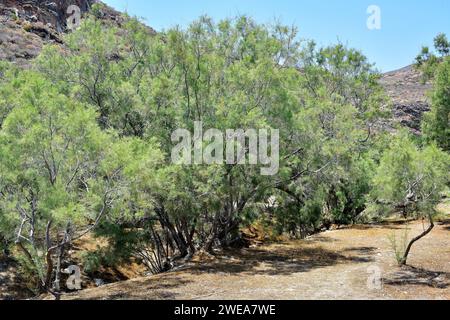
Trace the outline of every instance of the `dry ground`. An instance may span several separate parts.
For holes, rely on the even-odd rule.
[[[63,299],[229,299],[391,299],[443,299],[450,300],[450,221],[439,223],[430,235],[423,239],[414,246],[408,263],[411,267],[397,268],[389,240],[391,233],[396,233],[399,237],[404,233],[405,225],[392,223],[380,226],[360,226],[323,233],[304,240],[279,243],[227,253],[205,264],[192,264],[180,271],[122,282],[63,296]],[[369,273],[374,267],[382,271],[383,283],[381,288],[368,288]],[[419,221],[408,224],[410,237],[420,233],[424,226]]]

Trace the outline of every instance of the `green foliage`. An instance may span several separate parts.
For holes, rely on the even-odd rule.
[[[95,231],[95,237],[108,237],[108,246],[104,248],[100,248],[95,251],[86,253],[83,256],[84,271],[89,274],[91,274],[99,271],[101,267],[112,267],[129,262],[135,251],[143,236],[143,231],[127,229],[118,224],[114,224],[109,222],[104,222]]]
[[[395,259],[398,264],[401,264],[404,258],[404,255],[406,251],[407,247],[409,243],[409,231],[407,227],[406,226],[400,238],[396,235],[398,234],[392,233],[388,238],[388,239],[391,245],[391,247],[394,253]]]
[[[434,40],[434,45],[436,53],[432,52],[428,47],[423,47],[421,52],[416,59],[416,66],[423,74],[425,81],[429,80],[433,80],[433,89],[431,93],[431,111],[425,114],[422,124],[422,129],[426,143],[436,142],[443,150],[448,152],[450,149],[449,140],[450,142],[450,124],[449,120],[450,106],[450,43],[445,34],[441,33],[436,36]]]
[[[38,295],[40,292],[40,277],[42,277],[44,273],[44,262],[42,259],[42,255],[40,258],[37,254],[33,253],[34,260],[30,261],[28,258],[21,254],[17,253],[14,256],[18,264],[18,268],[17,272],[24,283],[27,289],[31,291],[34,294]]]
[[[27,32],[31,32],[33,28],[33,26],[30,22],[26,21],[23,24],[23,29]]]
[[[95,108],[98,115],[97,121],[102,129],[114,129],[121,136],[135,136],[146,139],[155,138],[168,156],[171,150],[170,134],[177,128],[193,129],[193,121],[202,120],[205,128],[227,129],[232,128],[275,128],[281,130],[283,164],[278,177],[268,178],[260,176],[258,166],[233,166],[225,165],[184,167],[172,166],[167,158],[164,168],[157,173],[140,170],[134,185],[135,210],[160,219],[163,228],[174,229],[182,228],[185,241],[206,245],[207,239],[218,238],[223,245],[232,240],[240,223],[275,193],[280,193],[280,221],[291,221],[293,228],[307,226],[308,232],[318,227],[322,220],[321,214],[331,192],[337,191],[339,200],[333,210],[334,219],[343,222],[352,221],[363,208],[364,198],[370,178],[352,159],[353,153],[366,154],[373,122],[385,114],[386,97],[377,82],[379,75],[361,53],[340,44],[321,49],[309,42],[304,48],[297,38],[297,30],[277,24],[272,26],[260,25],[244,16],[215,23],[208,17],[202,17],[186,30],[175,28],[153,36],[137,20],[129,19],[120,33],[114,26],[107,26],[94,15],[66,39],[71,52],[63,54],[52,48],[46,48],[35,66],[64,92]],[[197,239],[190,239],[191,230],[196,231]],[[234,201],[242,206],[230,206]],[[297,72],[299,66],[305,72]]]
[[[422,126],[425,139],[429,142],[435,142],[444,150],[448,152],[450,151],[450,59],[448,58],[438,66],[437,69],[434,81],[434,87],[431,96],[431,110],[429,113],[425,114]]]
[[[145,155],[145,161],[137,165],[146,165],[150,170],[158,157],[158,151],[146,143],[128,139],[117,141],[117,135],[111,131],[102,131],[97,124],[95,110],[60,93],[51,83],[34,72],[24,70],[13,82],[15,96],[4,96],[13,107],[4,121],[0,135],[0,187],[2,194],[0,201],[1,223],[0,232],[20,244],[31,265],[35,265],[36,274],[43,284],[49,281],[49,276],[41,272],[49,262],[41,262],[46,253],[66,244],[57,236],[63,232],[70,238],[79,236],[76,231],[96,224],[105,215],[119,210],[127,202],[130,187],[126,185],[133,182],[133,174],[136,166],[135,161],[140,161]]]
[[[365,158],[359,159],[350,167],[349,176],[346,180],[341,181],[338,185],[333,186],[333,192],[330,192],[328,202],[333,218],[333,222],[339,224],[349,224],[357,222],[359,215],[366,209],[366,205],[368,201],[367,196],[371,190],[371,186],[370,183],[376,168],[375,162],[367,156]]]
[[[93,17],[97,18],[101,18],[103,15],[103,9],[105,9],[106,5],[102,3],[94,3],[91,7],[89,12]]]
[[[449,57],[450,51],[450,43],[448,40],[446,35],[440,32],[434,39],[434,47],[437,52],[432,52],[429,47],[422,47],[421,51],[416,58],[416,68],[422,72],[424,82],[434,78],[437,69],[440,63]]]
[[[412,245],[432,231],[434,224],[433,220],[436,213],[436,206],[441,202],[441,194],[445,189],[450,179],[450,156],[441,150],[434,144],[418,148],[411,139],[407,132],[403,131],[393,138],[389,148],[384,152],[374,179],[372,194],[375,206],[401,210],[405,218],[409,217],[427,219],[430,223],[429,229],[424,229],[423,233],[408,242],[406,234],[399,245],[394,237],[392,245],[399,265],[405,265]]]
[[[312,42],[298,41],[297,30],[279,24],[262,25],[245,16],[215,22],[203,16],[186,29],[174,28],[155,35],[136,19],[125,17],[121,27],[101,19],[102,7],[97,4],[78,29],[65,37],[66,51],[52,45],[45,48],[31,70],[21,71],[9,65],[0,63],[0,236],[24,249],[18,255],[43,286],[55,277],[44,272],[59,248],[71,245],[69,241],[93,230],[100,238],[107,238],[109,245],[85,256],[85,267],[89,272],[125,262],[132,257],[141,257],[153,271],[162,272],[176,258],[187,257],[202,248],[209,251],[218,246],[227,247],[239,241],[240,226],[267,219],[280,232],[302,237],[333,223],[344,224],[356,222],[367,206],[370,193],[379,202],[397,204],[413,193],[414,209],[431,209],[447,177],[448,157],[432,145],[419,149],[404,135],[395,138],[385,153],[387,137],[371,129],[389,112],[387,97],[378,83],[380,75],[361,52],[339,44],[320,49]],[[232,165],[222,162],[212,165],[181,166],[171,163],[172,133],[178,128],[193,130],[195,121],[202,121],[205,129],[280,129],[280,167],[277,175],[269,177],[260,175],[261,165]],[[438,74],[434,103],[437,119],[447,104],[448,62]],[[429,140],[443,141],[444,119],[437,125],[429,125]],[[440,54],[446,54],[444,37],[438,37],[436,45]],[[431,65],[432,54],[425,50],[419,61]]]
[[[434,40],[434,45],[438,53],[442,56],[448,56],[450,53],[450,43],[448,40],[446,35],[442,33],[441,33],[437,35]]]
[[[449,180],[449,166],[450,162],[449,155],[439,150],[436,145],[432,145],[419,149],[411,140],[405,131],[398,136],[394,138],[389,148],[384,154],[374,180],[374,185],[373,196],[377,201],[386,203],[396,207],[403,207],[406,213],[412,214],[416,216],[426,216],[434,214],[435,207],[440,202],[441,194]]]

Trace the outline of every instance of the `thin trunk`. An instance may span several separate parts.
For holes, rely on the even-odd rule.
[[[195,231],[195,227],[196,221],[194,220],[193,226],[191,230],[189,230],[189,227],[186,219],[184,218],[182,221],[182,223],[183,231],[186,236],[186,241],[189,248],[189,250],[188,257],[192,257],[194,255],[195,251],[195,247],[193,242],[193,238]]]
[[[58,254],[56,268],[54,284],[53,286],[55,291],[59,292],[61,290],[60,283],[61,264],[62,257],[63,253],[63,248],[61,248],[58,250]]]
[[[433,219],[431,215],[429,215],[430,226],[424,232],[418,236],[412,239],[408,245],[405,252],[403,257],[400,263],[401,266],[405,266],[407,262],[408,256],[414,243],[415,243],[430,233],[434,227],[434,224]]]
[[[55,274],[54,289],[58,292],[60,291],[61,271],[61,266],[62,260],[64,255],[65,247],[63,244],[58,250],[57,262]],[[67,241],[68,234],[66,233],[63,241]]]
[[[52,254],[54,250],[52,249],[51,249],[47,251],[46,256],[46,261],[47,267],[45,279],[45,289],[47,290],[49,289],[51,285],[51,281],[53,272],[54,262],[53,264]]]
[[[33,265],[35,264],[35,263],[31,254],[30,253],[25,247],[22,242],[18,241],[19,242],[16,242],[17,247],[24,253],[28,261]]]
[[[180,255],[185,256],[188,254],[188,247],[186,242],[183,238],[178,231],[170,221],[164,209],[165,208],[160,208],[156,210],[161,226],[169,231],[171,235],[174,240],[177,247],[180,252]]]
[[[52,248],[50,234],[50,230],[52,225],[52,221],[51,220],[47,223],[46,234],[46,248],[47,246],[46,261],[47,267],[46,276],[44,281],[45,289],[51,288],[50,287],[53,270],[53,266],[52,254],[54,250]]]

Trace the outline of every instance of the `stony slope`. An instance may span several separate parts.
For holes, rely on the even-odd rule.
[[[92,5],[97,1],[93,0],[57,0],[53,1],[37,0],[21,0],[17,1],[7,0],[1,0],[0,3],[5,11],[11,13],[13,17],[19,18],[33,22],[41,22],[46,25],[48,24],[58,32],[64,32],[66,27],[67,10],[70,5],[75,5],[79,7],[82,13],[87,12]]]
[[[419,134],[420,132],[420,126],[422,117],[425,112],[429,111],[430,107],[428,96],[428,93],[432,86],[431,82],[423,83],[421,74],[415,69],[413,64],[402,69],[386,73],[382,77],[381,82],[387,93],[391,97],[393,104],[393,123],[399,123],[411,129],[414,133]]]
[[[34,0],[21,0],[17,1],[7,0],[0,0],[0,60],[6,60],[25,67],[29,65],[29,61],[37,56],[40,52],[45,44],[52,43],[58,43],[63,44],[62,35],[67,29],[67,20],[70,14],[67,14],[67,10],[70,5],[77,5],[80,9],[82,14],[86,13],[97,0],[56,0],[52,1]],[[121,19],[120,14],[114,10],[105,6],[102,10],[102,14],[105,19],[109,19],[115,21],[119,24]]]

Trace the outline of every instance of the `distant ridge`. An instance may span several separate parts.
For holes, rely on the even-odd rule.
[[[403,68],[385,73],[381,78],[380,82],[393,102],[393,123],[391,124],[399,123],[411,129],[412,132],[416,134],[420,134],[421,121],[424,113],[430,110],[430,103],[427,94],[432,88],[431,82],[424,83],[420,72],[415,69],[414,65],[410,65]]]

